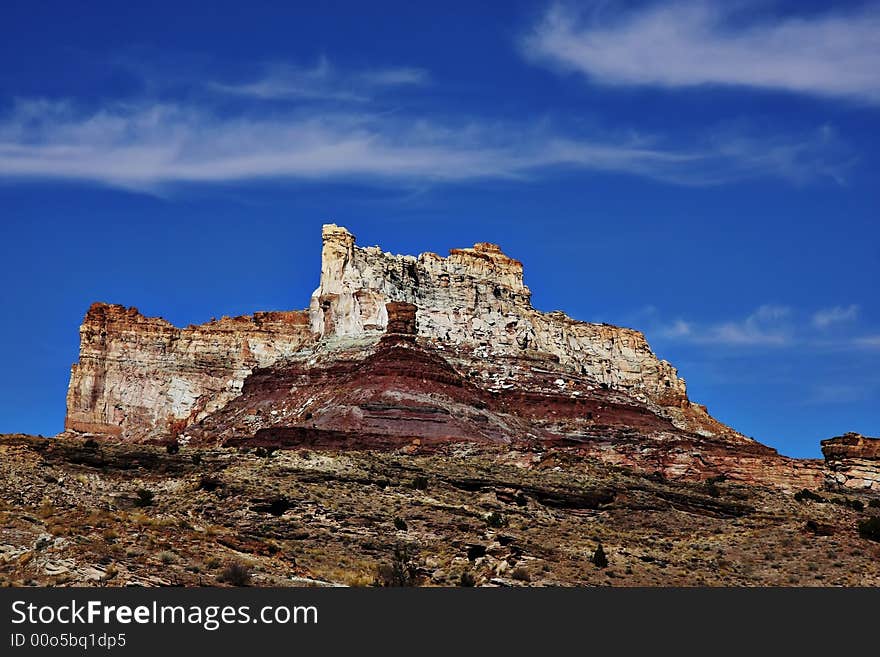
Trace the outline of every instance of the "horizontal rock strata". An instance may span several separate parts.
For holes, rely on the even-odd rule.
[[[867,437],[857,433],[851,432],[844,435],[822,441],[821,446],[826,463],[827,475],[827,484],[831,487],[880,491],[880,439]]]
[[[577,321],[560,312],[544,313],[533,309],[522,265],[488,242],[452,251],[444,258],[432,253],[410,256],[387,254],[377,247],[359,247],[346,228],[324,225],[320,281],[307,310],[257,313],[179,329],[162,319],[145,317],[134,308],[97,303],[89,309],[80,331],[80,360],[72,369],[67,401],[66,432],[136,441],[238,446],[429,450],[455,441],[531,450],[559,448],[670,478],[696,479],[716,477],[791,488],[820,486],[825,475],[821,462],[788,459],[711,418],[705,408],[688,400],[685,383],[670,364],[656,357],[640,331]],[[829,462],[837,484],[869,488],[867,447],[854,456],[835,442]]]

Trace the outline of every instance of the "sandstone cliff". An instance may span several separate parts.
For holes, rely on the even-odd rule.
[[[135,308],[96,303],[89,308],[80,330],[80,360],[72,367],[67,399],[65,430],[137,439],[158,438],[177,434],[183,427],[208,415],[239,394],[245,379],[255,366],[265,366],[297,352],[313,340],[305,312],[267,312],[243,317],[227,318],[180,330],[161,318],[146,318]]]
[[[822,441],[821,445],[826,464],[827,475],[826,482],[829,487],[880,491],[880,439],[868,437],[853,432]]]
[[[372,335],[384,331],[388,320],[384,304],[389,301],[410,302],[418,308],[417,334],[439,342],[472,347],[474,358],[552,359],[572,374],[590,379],[594,385],[625,392],[635,400],[646,403],[683,428],[699,431],[705,435],[727,434],[733,441],[746,439],[712,419],[702,407],[688,402],[685,383],[673,366],[655,356],[641,332],[616,326],[575,321],[561,312],[543,313],[531,308],[530,291],[523,281],[523,264],[503,254],[497,244],[479,243],[472,248],[452,249],[447,259],[430,252],[415,256],[389,254],[376,247],[358,248],[353,235],[344,228],[325,224],[322,234],[323,240],[321,281],[311,300],[309,311],[312,331],[323,336],[341,338]]]
[[[66,431],[140,441],[177,440],[202,445],[322,446],[336,448],[421,448],[449,442],[474,441],[486,444],[568,448],[605,461],[682,479],[720,476],[786,487],[816,486],[824,476],[820,462],[789,460],[713,419],[703,407],[688,401],[685,384],[671,365],[655,356],[640,331],[577,321],[560,312],[544,313],[533,309],[521,264],[487,242],[452,251],[446,258],[428,252],[417,256],[391,255],[376,247],[359,247],[347,229],[327,224],[323,229],[321,276],[307,311],[265,312],[179,329],[162,319],[144,317],[135,308],[94,303],[81,328],[80,361],[73,366],[67,402]]]

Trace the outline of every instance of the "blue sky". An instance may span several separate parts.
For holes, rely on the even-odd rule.
[[[410,254],[493,240],[524,263],[536,308],[643,329],[658,355],[674,363],[689,383],[690,395],[720,419],[792,456],[817,456],[819,440],[850,430],[880,436],[880,313],[876,290],[880,265],[880,148],[880,4],[865,3],[754,2],[420,3],[198,3],[181,1],[150,4],[3,2],[0,24],[0,245],[6,284],[0,288],[4,374],[0,379],[0,430],[52,434],[61,430],[69,365],[77,359],[78,325],[92,300],[122,303],[182,325],[257,310],[304,307],[319,275],[320,225],[331,220],[349,227],[363,243]]]

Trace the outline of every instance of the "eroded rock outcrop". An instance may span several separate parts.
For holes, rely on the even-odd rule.
[[[544,313],[532,308],[521,264],[488,242],[450,251],[448,258],[427,252],[417,256],[391,255],[376,247],[358,247],[351,232],[334,224],[323,227],[321,279],[306,311],[270,312],[224,319],[182,329],[124,306],[93,304],[81,328],[80,362],[73,366],[67,402],[66,431],[145,441],[179,440],[199,445],[322,446],[337,449],[390,448],[425,449],[451,442],[475,442],[539,450],[561,446],[609,462],[676,478],[698,479],[713,476],[786,487],[816,487],[822,482],[821,462],[789,460],[713,419],[703,407],[688,401],[685,383],[670,364],[655,357],[640,331],[577,321],[560,312]]]
[[[689,403],[685,383],[669,363],[655,357],[640,331],[613,326],[576,321],[560,312],[543,313],[532,308],[529,288],[524,284],[522,263],[505,255],[496,244],[478,243],[472,248],[452,249],[446,259],[430,252],[414,256],[387,254],[377,247],[357,247],[353,234],[333,224],[323,227],[321,284],[312,296],[309,312],[313,332],[332,339],[380,334],[388,324],[387,301],[409,302],[418,308],[417,334],[443,343],[471,345],[477,357],[552,358],[573,373],[591,378],[599,386],[621,390],[638,400],[663,408],[664,413],[682,426],[712,434],[730,430],[711,420],[704,408]]]
[[[850,432],[843,435],[822,441],[821,446],[826,464],[826,482],[829,487],[838,488],[880,491],[880,438],[867,437],[854,432]]]
[[[65,430],[140,439],[159,438],[176,435],[186,426],[221,408],[240,393],[243,383],[254,367],[265,366],[299,351],[314,340],[305,312],[265,312],[243,317],[227,318],[180,330],[161,318],[146,318],[135,308],[99,303],[90,306],[80,330],[80,360],[72,367],[67,399]]]

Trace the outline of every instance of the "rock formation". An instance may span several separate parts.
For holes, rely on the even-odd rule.
[[[312,331],[323,336],[349,337],[384,331],[388,321],[386,301],[408,302],[418,307],[418,334],[441,342],[470,345],[485,356],[550,357],[577,374],[593,379],[597,384],[627,391],[635,398],[665,406],[680,406],[687,403],[685,383],[668,362],[656,359],[641,332],[625,328],[574,321],[561,312],[542,313],[531,308],[530,291],[523,281],[523,264],[503,254],[497,244],[479,243],[472,248],[452,249],[447,259],[430,252],[415,256],[391,255],[375,247],[360,248],[355,245],[355,237],[345,229],[331,224],[323,227],[321,284],[312,297],[309,311]]]
[[[313,340],[305,312],[267,312],[245,317],[227,318],[180,330],[161,318],[146,318],[135,308],[96,303],[89,308],[80,330],[80,360],[72,367],[67,399],[66,429],[74,432],[102,434],[140,440],[174,435],[189,423],[200,420],[239,394],[245,379],[255,366],[265,366],[296,353]]]
[[[821,446],[826,463],[827,483],[830,487],[880,491],[880,439],[867,437],[853,432],[822,441]]]
[[[134,308],[94,303],[81,326],[80,362],[73,366],[67,402],[66,431],[145,442],[179,441],[202,445],[312,446],[339,449],[389,448],[418,449],[454,442],[572,449],[604,461],[677,478],[701,479],[718,476],[791,488],[820,486],[825,475],[820,461],[789,459],[722,424],[688,399],[685,383],[670,364],[656,357],[640,331],[573,320],[561,312],[543,313],[532,308],[522,264],[487,242],[452,251],[445,258],[429,252],[416,256],[387,254],[377,247],[360,248],[346,228],[324,225],[320,282],[306,311],[267,312],[178,329],[162,319],[144,317]],[[833,479],[846,486],[864,486],[867,455],[843,454],[834,443]]]

